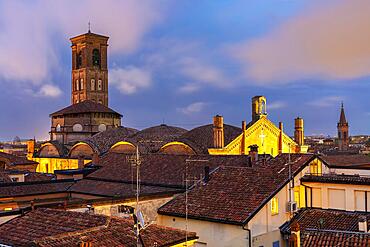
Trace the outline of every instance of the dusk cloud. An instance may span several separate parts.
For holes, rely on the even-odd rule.
[[[312,101],[308,102],[307,104],[311,106],[320,107],[329,107],[333,106],[338,105],[343,101],[343,97],[337,96],[324,96],[326,97],[318,98],[313,98]]]
[[[328,2],[316,1],[311,8],[296,15],[263,36],[233,47],[233,54],[243,63],[245,75],[260,84],[283,84],[302,79],[343,80],[362,77],[370,75],[370,30],[369,26],[370,20],[370,1],[364,0],[356,0],[350,1],[341,0]]]
[[[180,108],[176,109],[180,112],[184,114],[189,115],[200,112],[205,108],[206,104],[205,102],[196,102],[192,103],[187,106]]]
[[[57,55],[56,37],[61,37],[65,39],[65,46],[69,44],[69,38],[87,31],[87,24],[90,20],[92,24],[92,31],[101,34],[110,36],[109,45],[110,43],[109,53],[125,54],[134,52],[140,45],[144,35],[156,24],[161,20],[163,13],[161,5],[149,0],[140,1],[132,0],[115,1],[111,0],[102,1],[94,0],[89,1],[85,0],[78,1],[66,0],[47,1],[39,0],[37,1],[4,1],[0,3],[0,24],[1,28],[0,37],[0,77],[6,81],[16,81],[35,91],[35,85],[45,84],[52,76],[51,71],[57,70],[61,60]]]
[[[269,103],[268,104],[268,110],[273,110],[280,109],[286,107],[286,103],[282,101],[277,101]]]
[[[125,68],[116,68],[111,70],[110,75],[110,83],[116,87],[121,93],[126,94],[135,94],[138,90],[145,89],[151,86],[152,82],[152,77],[150,72],[144,69],[139,68],[131,66]]]

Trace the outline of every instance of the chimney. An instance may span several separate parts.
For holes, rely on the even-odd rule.
[[[81,154],[78,158],[78,169],[83,169],[84,167],[84,156],[82,155]]]
[[[258,145],[255,144],[248,147],[250,148],[249,154],[250,160],[252,165],[256,163],[258,160]]]
[[[294,137],[295,141],[299,146],[303,146],[304,144],[304,122],[302,118],[297,117],[295,120],[295,128]]]
[[[35,207],[33,199],[30,203],[31,205],[31,210],[34,211]]]
[[[31,139],[27,141],[27,159],[32,159],[35,151],[35,143],[36,143],[35,139]]]
[[[245,131],[246,131],[246,121],[242,121],[242,130]]]
[[[279,127],[280,131],[279,138],[279,144],[278,148],[279,154],[283,153],[283,123],[281,122],[279,122]]]
[[[209,166],[205,166],[204,170],[205,172],[204,179],[204,183],[208,183],[210,179],[210,170]]]
[[[224,146],[224,130],[223,117],[218,115],[215,115],[213,119],[213,140],[214,148],[223,148]]]

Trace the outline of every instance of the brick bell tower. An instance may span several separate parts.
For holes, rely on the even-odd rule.
[[[349,126],[345,116],[344,107],[342,102],[341,109],[340,118],[338,124],[337,123],[338,135],[338,145],[339,151],[343,151],[348,150],[349,144]]]
[[[86,100],[90,100],[108,106],[108,80],[107,57],[108,37],[92,33],[89,29],[87,33],[71,38],[72,60],[72,87],[71,103],[75,104]]]

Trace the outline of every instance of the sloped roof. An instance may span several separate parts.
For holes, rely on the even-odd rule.
[[[315,182],[326,183],[347,184],[368,185],[370,185],[370,177],[366,177],[357,175],[353,175],[335,174],[329,174],[315,175],[309,174],[311,175],[304,175],[301,179],[302,182]]]
[[[140,179],[142,184],[149,185],[157,185],[170,187],[183,188],[186,168],[188,165],[187,172],[188,176],[192,179],[196,178],[199,179],[204,176],[204,170],[207,165],[211,170],[221,165],[228,166],[249,166],[248,156],[239,156],[227,155],[223,156],[201,155],[191,155],[193,156],[183,155],[151,154],[149,155],[141,155]],[[100,159],[98,165],[103,167],[87,176],[91,178],[103,180],[127,182],[136,181],[136,177],[132,175],[132,172],[136,170],[127,161],[127,155],[112,153],[108,153]],[[188,159],[192,160],[187,163]]]
[[[9,245],[20,246],[43,246],[54,247],[58,246],[73,247],[79,245],[82,241],[87,242],[91,242],[93,246],[117,246],[132,247],[136,246],[136,240],[133,226],[134,222],[131,218],[127,219],[100,215],[52,209],[44,209],[40,208],[6,222],[0,226],[0,243]],[[159,226],[154,224],[141,231],[141,240],[145,246],[167,246],[185,241],[185,231]],[[188,232],[189,239],[197,239],[195,232]]]
[[[292,219],[281,227],[281,232],[285,233],[289,233],[291,225],[298,224],[301,231],[308,229],[323,230],[344,231],[359,232],[359,219],[363,217],[367,218],[369,228],[370,226],[370,213],[362,212],[353,212],[340,210],[330,209],[306,208],[300,210]]]
[[[203,125],[204,126],[197,127],[187,132],[180,136],[178,140],[188,145],[192,148],[199,154],[208,154],[208,148],[212,148],[214,144],[213,143],[213,124]],[[241,134],[242,132],[241,128],[226,124],[224,124],[224,143],[226,147],[229,143]]]
[[[11,165],[28,165],[37,164],[39,163],[31,160],[28,160],[27,158],[14,155],[2,152],[0,152],[0,159],[5,159]]]
[[[70,114],[85,113],[110,113],[118,115],[122,117],[122,115],[115,111],[107,107],[102,104],[94,102],[90,100],[86,100],[75,104],[73,104],[69,106],[51,114],[49,115],[51,116],[66,115]]]
[[[337,155],[326,155],[321,156],[322,160],[330,167],[337,168],[351,168],[353,169],[370,168],[370,156],[361,154],[339,154]]]
[[[287,164],[290,156],[286,154],[281,154],[257,166],[251,167],[230,167],[222,166],[210,175],[210,181],[206,184],[199,184],[192,189],[188,194],[188,203],[192,206],[188,208],[188,217],[196,219],[241,225],[246,223],[269,199],[288,182],[288,171]],[[185,217],[185,195],[181,194],[158,209],[158,213],[161,214],[181,217]],[[310,154],[296,154],[291,155],[292,169],[295,174],[305,167],[315,156]]]
[[[348,246],[355,247],[365,247],[370,246],[370,233],[347,232],[327,231],[307,230],[301,233],[301,247],[313,247],[311,246],[329,247]]]

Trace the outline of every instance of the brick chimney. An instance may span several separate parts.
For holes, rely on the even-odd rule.
[[[81,154],[78,158],[78,169],[83,169],[84,167],[84,156],[82,155]]]
[[[304,122],[302,118],[297,117],[295,120],[295,128],[294,137],[295,141],[299,146],[303,146],[304,144]]]
[[[248,147],[250,148],[249,154],[250,160],[252,165],[256,163],[257,162],[259,157],[258,156],[258,145],[255,144]]]
[[[224,146],[224,130],[223,117],[218,115],[215,115],[213,119],[213,140],[214,148],[223,148]]]

